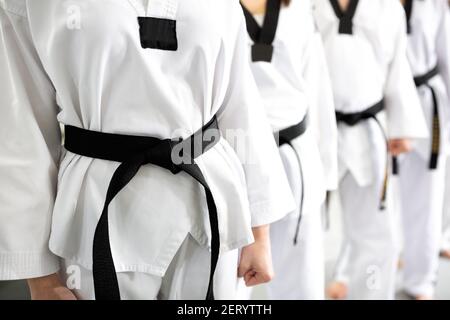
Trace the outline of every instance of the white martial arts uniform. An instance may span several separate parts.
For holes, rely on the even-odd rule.
[[[388,138],[419,138],[428,135],[406,55],[406,31],[403,7],[397,1],[385,0],[360,0],[351,24],[352,34],[340,34],[340,22],[330,0],[315,0],[315,14],[318,27],[322,35],[333,87],[335,107],[337,111],[345,114],[363,111],[384,99],[386,119],[386,134]],[[344,242],[350,244],[348,273],[349,299],[392,299],[394,294],[395,269],[398,251],[395,245],[395,218],[390,212],[391,205],[389,191],[386,210],[380,210],[380,199],[382,194],[386,163],[386,142],[381,129],[375,120],[370,119],[351,126],[343,123],[338,126],[340,197],[343,210],[344,232],[347,238]]]
[[[443,221],[443,233],[441,247],[442,250],[450,250],[450,157],[450,149],[447,154],[446,169],[446,180],[445,178],[446,183],[444,196]],[[447,25],[448,31],[450,34],[450,25]],[[449,7],[450,9],[450,4]]]
[[[326,191],[337,188],[337,129],[330,83],[320,36],[316,31],[311,10],[311,1],[293,1],[290,6],[281,8],[276,35],[273,44],[274,50],[271,62],[263,61],[251,62],[252,70],[265,105],[269,120],[275,133],[298,124],[308,115],[310,120],[309,127],[305,133],[291,142],[295,150],[289,145],[280,146],[280,151],[293,194],[297,200],[297,208],[289,216],[271,225],[271,239],[274,268],[276,276],[268,285],[269,299],[324,299],[324,269],[323,232],[321,214],[321,207],[325,199]],[[302,215],[297,245],[294,242],[300,211]],[[265,17],[258,15],[254,18],[262,25]],[[249,36],[249,46],[255,44]]]
[[[238,1],[150,0],[147,7],[141,0],[116,1],[0,0],[0,15],[0,199],[0,280],[38,277],[56,272],[59,267],[59,256],[88,270],[92,269],[92,242],[110,179],[119,163],[84,157],[61,150],[59,123],[96,131],[163,138],[188,137],[216,115],[223,138],[214,147],[196,160],[211,188],[218,211],[222,252],[232,251],[253,242],[251,227],[268,224],[284,217],[295,206],[270,127],[263,114],[262,105],[247,60],[245,21]],[[204,248],[209,246],[210,233],[207,208],[202,187],[185,173],[174,175],[159,167],[148,165],[141,168],[136,176],[115,199],[109,209],[110,240],[117,272],[142,273],[162,278],[188,235]],[[137,16],[177,20],[178,51],[144,49],[141,45]],[[138,276],[130,285],[141,285]],[[199,259],[197,265],[210,263]]]
[[[446,167],[445,190],[444,196],[443,217],[443,231],[441,243],[441,250],[450,250],[450,160],[447,155]]]
[[[409,294],[416,296],[433,296],[439,264],[439,254],[441,238],[443,202],[444,201],[446,156],[449,145],[449,137],[448,133],[450,109],[449,101],[450,83],[450,18],[447,11],[447,2],[443,0],[413,0],[411,14],[409,22],[410,32],[408,39],[408,56],[414,77],[423,76],[438,65],[439,74],[431,79],[428,84],[420,86],[418,90],[430,134],[429,138],[417,141],[412,152],[401,157],[399,164],[399,179],[403,232],[404,237],[403,246],[404,272],[403,276],[404,288]],[[430,163],[432,147],[433,117],[434,104],[433,99],[432,88],[436,94],[440,123],[440,154],[436,169],[430,169]]]

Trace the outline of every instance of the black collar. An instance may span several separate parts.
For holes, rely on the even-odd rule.
[[[360,0],[350,0],[349,6],[345,12],[342,9],[338,1],[339,0],[330,0],[330,2],[333,8],[336,15],[339,19],[340,20],[339,29],[339,33],[342,34],[349,34],[349,35],[353,34],[353,20],[359,1]]]
[[[413,4],[414,4],[413,0],[406,0],[404,4],[404,8],[406,13],[407,25],[407,33],[410,34],[411,34],[412,30],[411,22],[411,18],[413,9]]]
[[[278,26],[278,22],[281,9],[281,0],[267,0],[266,12],[263,26],[261,28],[253,16],[241,2],[242,9],[243,8],[247,26],[247,30],[251,38],[255,43],[252,48],[252,61],[262,61],[271,62],[273,54],[273,44]]]

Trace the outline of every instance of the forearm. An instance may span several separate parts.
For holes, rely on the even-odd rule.
[[[253,227],[252,229],[253,235],[255,239],[255,243],[257,241],[266,241],[270,240],[270,225],[262,225],[264,226]]]
[[[58,274],[55,273],[50,275],[42,277],[29,279],[27,280],[32,300],[76,300],[75,296],[63,283],[61,279]]]

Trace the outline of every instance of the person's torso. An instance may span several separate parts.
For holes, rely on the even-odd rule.
[[[168,137],[178,128],[185,128],[185,137],[199,128],[221,107],[227,86],[227,76],[233,49],[230,41],[237,22],[230,29],[231,5],[225,0],[214,1],[180,0],[154,0],[148,1],[134,0],[83,0],[71,1],[44,0],[40,1],[27,1],[33,38],[44,67],[56,89],[58,102],[62,110],[59,117],[61,122],[94,130]],[[143,16],[176,20],[176,33],[179,48],[175,51],[141,47],[138,16]]]
[[[329,0],[315,0],[315,15],[318,27],[323,38],[335,99],[335,106],[338,111],[349,113],[361,111],[373,105],[382,99],[389,66],[394,56],[396,47],[396,35],[394,31],[403,18],[395,8],[392,0],[359,0],[352,22],[353,26],[353,34],[340,34],[339,29],[340,21]]]
[[[445,5],[444,1],[438,0],[413,0],[411,15],[409,22],[411,28],[408,37],[408,57],[412,71],[415,76],[419,76],[424,74],[433,69],[436,65],[438,61],[438,40],[438,34],[443,26],[443,22],[442,20],[443,14],[442,10],[445,10]]]
[[[288,7],[282,7],[276,29],[276,34],[273,44],[273,55],[270,62],[262,61],[250,61],[253,74],[264,103],[268,117],[274,131],[278,131],[299,123],[307,113],[308,105],[305,81],[302,74],[305,61],[304,57],[306,49],[313,35],[314,27],[308,1],[302,2],[294,2]],[[254,17],[261,27],[264,22],[264,15],[258,15]],[[249,35],[249,48],[255,43]]]

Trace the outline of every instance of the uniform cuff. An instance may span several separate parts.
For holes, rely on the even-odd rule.
[[[59,258],[53,254],[48,250],[44,251],[36,252],[14,252],[0,253],[0,280],[15,280],[28,279],[46,276],[55,273],[59,270]]]
[[[293,198],[291,202],[287,203],[281,207],[282,206],[276,206],[272,205],[270,201],[257,203],[251,205],[250,208],[252,215],[252,228],[271,224],[282,219],[295,210],[295,204]]]

